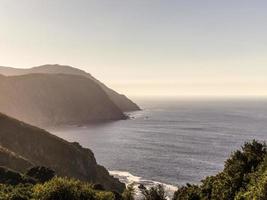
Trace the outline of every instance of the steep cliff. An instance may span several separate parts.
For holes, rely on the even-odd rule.
[[[116,179],[110,176],[107,170],[103,167],[97,164],[94,155],[91,150],[82,147],[77,143],[70,143],[49,133],[44,130],[32,126],[4,115],[0,113],[0,157],[2,160],[1,165],[18,170],[18,167],[14,167],[14,163],[20,164],[19,171],[22,171],[32,165],[46,166],[56,171],[59,176],[73,177],[85,181],[102,184],[107,190],[113,190],[121,192],[124,188],[124,184],[121,183]],[[10,164],[10,160],[12,160],[12,164]],[[7,157],[9,159],[3,159]]]
[[[84,71],[70,66],[62,65],[51,65],[47,64],[49,65],[44,65],[27,69],[22,69],[7,67],[0,67],[0,74],[2,74],[8,76],[20,75],[34,73],[50,73],[55,74],[60,73],[65,74],[80,75],[88,78],[92,80],[100,86],[106,93],[109,97],[117,106],[119,108],[124,112],[141,110],[140,109],[137,104],[136,104],[124,95],[120,94],[115,91],[111,89],[88,73]]]
[[[90,122],[124,119],[127,117],[122,112],[110,99],[100,86],[90,79],[82,76],[65,74],[27,74],[29,75],[13,76],[0,76],[0,112],[1,112],[31,124],[43,127],[70,124],[84,124]]]

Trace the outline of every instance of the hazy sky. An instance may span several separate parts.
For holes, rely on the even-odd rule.
[[[0,66],[29,67],[49,63],[67,64],[84,69],[113,88],[130,96],[143,95],[267,95],[267,0],[261,0],[104,0],[0,0]]]

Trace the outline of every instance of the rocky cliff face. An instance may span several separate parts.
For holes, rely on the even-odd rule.
[[[110,176],[107,170],[103,167],[97,164],[94,155],[91,150],[82,147],[77,143],[70,143],[51,134],[43,130],[14,119],[0,113],[0,165],[22,171],[32,165],[46,166],[56,171],[59,176],[73,177],[82,180],[102,184],[106,189],[121,192],[125,186],[116,179]]]
[[[21,172],[22,172],[26,169],[34,165],[30,162],[30,161],[23,157],[18,155],[15,153],[1,146],[0,147],[0,166],[4,166],[11,169]]]
[[[43,127],[71,124],[84,124],[90,122],[124,119],[127,117],[122,112],[110,99],[100,86],[93,81],[83,76],[63,74],[27,74],[29,75],[13,76],[0,76],[0,112],[1,112],[31,124]]]
[[[0,67],[0,74],[2,74],[8,76],[20,75],[34,73],[46,73],[55,74],[60,73],[65,74],[80,75],[88,78],[93,81],[101,87],[118,108],[120,108],[123,112],[134,111],[140,110],[140,109],[137,104],[136,104],[129,99],[124,95],[120,94],[115,91],[111,89],[88,73],[79,69],[64,65],[43,65],[41,66],[35,67],[27,69],[19,69],[7,67]]]

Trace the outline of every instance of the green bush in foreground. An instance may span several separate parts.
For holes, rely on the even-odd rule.
[[[235,200],[263,200],[267,199],[267,157],[266,157],[261,166],[259,170],[251,175],[251,179],[249,184],[248,185],[246,190],[243,190],[239,192]]]
[[[49,181],[42,184],[30,185],[22,185],[22,184],[15,186],[0,184],[0,200],[114,200],[115,198],[113,192],[108,192],[93,190],[91,185],[77,180],[65,178],[54,178]]]
[[[255,140],[244,144],[242,148],[233,153],[225,163],[224,170],[216,175],[205,178],[200,185],[194,185],[188,184],[178,188],[173,197],[173,200],[267,200],[267,155],[265,143],[260,143]],[[122,195],[116,193],[105,191],[101,185],[97,184],[93,185],[73,179],[55,177],[49,180],[55,173],[46,168],[38,167],[33,169],[26,175],[5,169],[0,170],[0,200],[134,200],[135,192],[133,185],[128,186]],[[142,200],[166,200],[166,192],[161,184],[151,188],[147,188],[141,185],[139,188],[142,194]],[[30,174],[39,183],[31,182]]]
[[[20,184],[15,186],[3,184],[0,184],[0,200],[27,200],[31,199],[32,195],[32,189],[33,185],[29,184]]]
[[[241,149],[233,153],[230,157],[225,163],[224,170],[215,176],[210,176],[203,180],[201,185],[197,186],[193,186],[189,185],[179,188],[176,192],[174,196],[173,200],[240,200],[267,200],[267,183],[266,176],[263,175],[267,173],[267,161],[266,144],[258,142],[254,140],[249,143],[245,143]]]

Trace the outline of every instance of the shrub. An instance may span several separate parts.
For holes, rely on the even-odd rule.
[[[42,200],[96,200],[114,200],[114,196],[113,193],[109,192],[98,192],[92,189],[92,185],[77,180],[65,178],[53,178],[53,179],[43,184],[37,184],[33,189],[33,196],[35,199]]]
[[[3,184],[0,184],[0,199],[3,200],[28,200],[32,199],[32,187],[34,187],[30,184],[20,184],[15,186]]]
[[[240,150],[235,151],[225,163],[224,170],[215,176],[210,176],[203,180],[201,186],[188,185],[180,188],[175,192],[174,199],[177,200],[218,200],[232,200],[237,199],[241,200],[245,199],[248,200],[252,199],[258,200],[267,199],[265,195],[267,192],[267,179],[265,183],[263,179],[258,179],[266,171],[267,167],[266,148],[266,144],[258,142],[254,139],[252,142],[248,142],[244,144]],[[257,180],[262,180],[260,185]]]
[[[159,184],[160,185],[157,185],[148,189],[145,186],[141,185],[139,186],[139,190],[140,189],[143,196],[143,199],[146,200],[167,200],[167,196],[165,191],[163,185]]]
[[[55,171],[52,170],[52,169],[44,167],[36,166],[37,167],[30,168],[26,173],[26,175],[31,177],[37,180],[38,182],[43,183],[52,179],[55,175]]]
[[[125,200],[134,200],[135,192],[134,186],[133,184],[129,184],[125,190],[124,191],[122,195],[122,199]]]
[[[178,188],[178,190],[174,193],[173,200],[198,200],[202,199],[200,197],[200,188],[198,186],[194,185],[187,184],[186,186],[181,186],[183,187]]]

